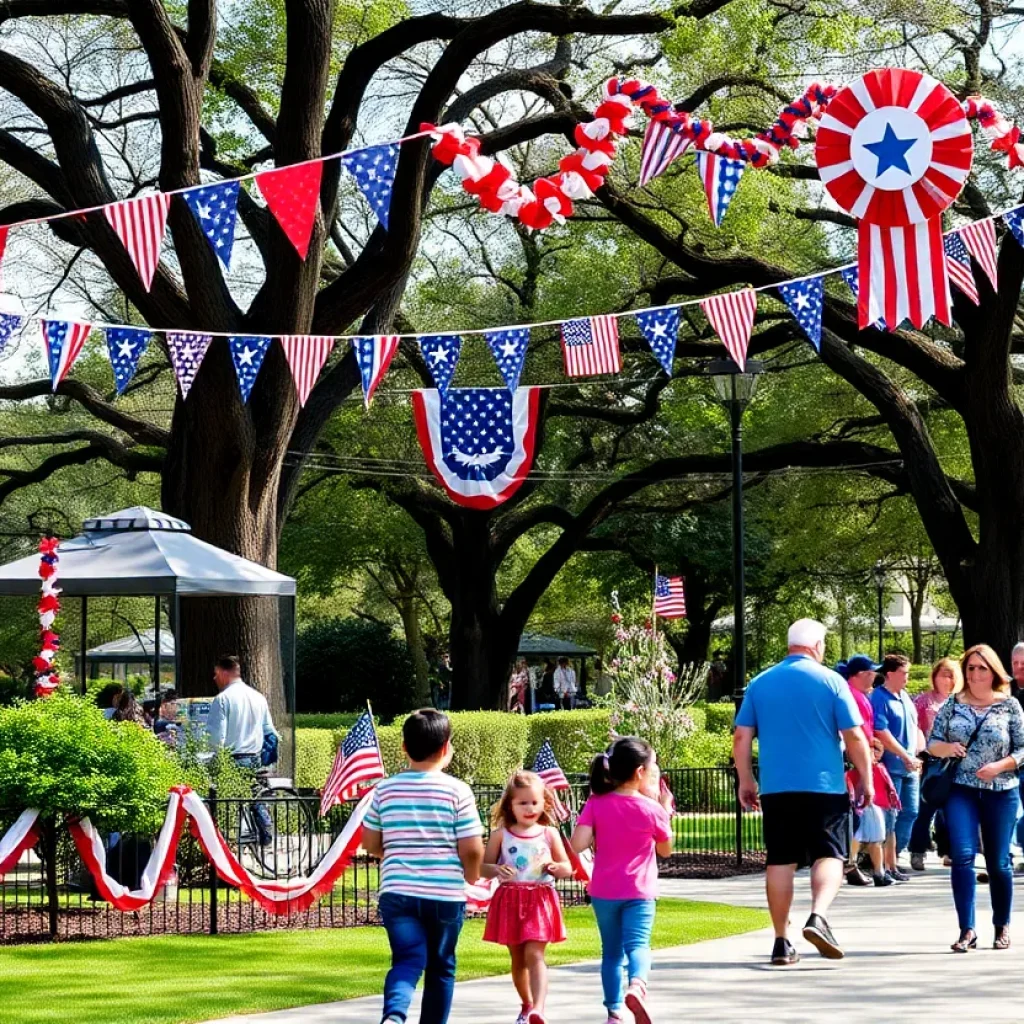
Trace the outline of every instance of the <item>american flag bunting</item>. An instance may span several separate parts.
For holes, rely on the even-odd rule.
[[[746,165],[745,161],[722,157],[706,151],[698,151],[696,155],[696,164],[708,202],[709,213],[716,227],[720,226],[734,195]]]
[[[76,360],[91,331],[91,325],[75,322],[42,320],[41,323],[44,341],[47,350],[52,386],[54,392],[65,377]]]
[[[146,329],[124,327],[106,328],[106,335],[109,357],[114,374],[116,391],[118,395],[122,394],[135,375],[140,360],[147,348],[151,339],[151,333]]]
[[[385,144],[357,150],[342,157],[342,163],[350,173],[382,226],[387,230],[389,210],[399,154],[399,147],[395,144]]]
[[[674,131],[670,125],[664,122],[651,120],[648,125],[642,145],[641,156],[639,185],[643,187],[655,178],[663,174],[674,160],[686,151],[691,142],[690,138]]]
[[[425,335],[418,339],[421,354],[434,382],[442,396],[446,394],[453,380],[460,357],[462,341],[459,335]]]
[[[550,790],[554,796],[554,809],[557,819],[561,822],[567,821],[571,814],[557,795],[558,791],[568,791],[570,787],[569,783],[555,756],[550,740],[545,739],[537,753],[534,763],[533,770]]]
[[[166,339],[170,358],[182,395],[182,400],[186,399],[193,384],[199,368],[212,340],[212,335],[187,332],[167,332]]]
[[[701,300],[700,304],[712,326],[723,342],[734,362],[743,370],[746,362],[746,356],[757,307],[756,293],[751,288],[717,295]]]
[[[568,320],[561,325],[562,345],[566,375],[573,377],[620,373],[621,361],[617,318],[608,314],[585,319]]]
[[[376,390],[398,350],[400,340],[400,336],[371,336],[353,338],[353,347],[360,371],[363,390],[365,408],[369,408]]]
[[[22,318],[14,314],[0,313],[0,354],[2,354],[11,337],[15,331],[19,329],[22,323]]]
[[[272,214],[302,259],[306,259],[318,208],[322,170],[322,162],[318,160],[264,172],[256,176],[255,181]]]
[[[1002,215],[1002,219],[1019,244],[1024,248],[1024,207],[1019,207]]]
[[[979,305],[979,295],[971,263],[970,255],[963,240],[958,232],[951,232],[944,237],[944,245],[948,275],[951,282],[975,305]]]
[[[780,285],[778,291],[799,325],[811,342],[816,351],[820,352],[824,293],[823,278],[819,276]]]
[[[268,336],[229,336],[227,340],[243,403],[247,403],[263,361],[272,341]]]
[[[171,196],[163,192],[129,200],[104,207],[104,215],[117,234],[132,260],[144,288],[149,292],[160,257]]]
[[[378,741],[371,715],[366,711],[350,729],[340,746],[321,794],[320,815],[324,816],[336,804],[354,798],[364,784],[386,776]]]
[[[656,573],[654,584],[654,596],[653,611],[656,616],[666,619],[686,618],[686,608],[683,576],[664,576]]]
[[[958,231],[966,247],[988,277],[993,289],[997,289],[997,252],[995,227],[993,218],[987,218],[967,225]]]
[[[663,309],[644,311],[635,314],[635,320],[661,366],[668,376],[671,378],[680,320],[679,310],[676,306]]]
[[[335,338],[327,336],[313,336],[291,335],[282,336],[280,340],[295,383],[300,406],[304,406],[335,343]]]

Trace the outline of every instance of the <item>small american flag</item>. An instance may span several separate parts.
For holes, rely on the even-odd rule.
[[[992,217],[969,224],[959,230],[967,248],[977,261],[988,277],[995,291],[997,284],[997,258],[995,226]]]
[[[159,261],[171,196],[163,192],[118,203],[104,208],[105,216],[124,245],[134,264],[145,289],[149,291]]]
[[[326,336],[314,336],[290,335],[281,337],[281,342],[296,385],[300,406],[304,406],[325,362],[334,346],[335,338]]]
[[[655,576],[654,604],[653,609],[655,615],[667,619],[686,618],[686,609],[683,577],[679,576],[666,577],[659,574]]]
[[[979,296],[971,265],[970,256],[962,238],[958,232],[952,232],[944,237],[944,249],[948,275],[951,282],[971,301],[975,304],[979,304]]]
[[[554,796],[554,809],[556,817],[560,822],[568,821],[570,812],[555,794],[560,790],[565,791],[570,789],[569,783],[563,771],[557,762],[550,740],[545,740],[537,753],[533,767],[534,771],[552,792]]]
[[[562,345],[566,374],[571,377],[621,372],[621,362],[618,339],[618,322],[616,316],[604,315],[585,319],[569,320],[562,324]]]
[[[337,753],[330,773],[322,791],[319,815],[323,816],[336,804],[355,797],[361,784],[387,776],[386,775],[372,718],[367,711],[356,722],[346,736]]]
[[[676,158],[688,148],[692,140],[680,133],[674,132],[670,124],[660,121],[650,121],[642,145],[639,183],[641,187],[662,174]]]
[[[734,362],[743,370],[745,366],[747,349],[756,313],[757,301],[755,292],[751,288],[712,296],[702,300],[700,304],[713,328],[720,337]]]

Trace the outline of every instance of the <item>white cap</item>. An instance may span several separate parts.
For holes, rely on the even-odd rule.
[[[824,642],[827,630],[823,624],[813,619],[806,618],[795,621],[790,627],[788,633],[788,646],[812,649],[817,645]]]

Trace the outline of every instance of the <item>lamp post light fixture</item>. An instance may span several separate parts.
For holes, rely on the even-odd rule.
[[[713,360],[707,367],[707,373],[711,376],[717,399],[730,416],[733,484],[732,490],[734,615],[733,636],[733,699],[738,712],[744,696],[746,677],[744,526],[742,447],[742,417],[756,390],[758,376],[764,368],[761,362],[748,361],[742,370],[732,359]]]
[[[878,560],[874,567],[873,573],[877,590],[878,641],[878,652],[877,659],[880,664],[884,656],[884,643],[883,639],[884,623],[884,593],[887,576],[885,567],[882,561]]]

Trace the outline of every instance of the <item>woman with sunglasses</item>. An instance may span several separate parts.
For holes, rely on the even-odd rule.
[[[1024,762],[1024,714],[1019,703],[1011,698],[1010,679],[996,653],[986,644],[970,647],[961,661],[966,687],[949,699],[936,716],[927,752],[935,757],[960,759],[951,793],[945,807],[952,859],[951,881],[961,934],[951,949],[960,954],[977,947],[975,924],[975,861],[980,831],[989,877],[995,934],[994,949],[1010,948],[1009,926],[1013,891],[1010,845],[1017,814],[1018,769]]]

